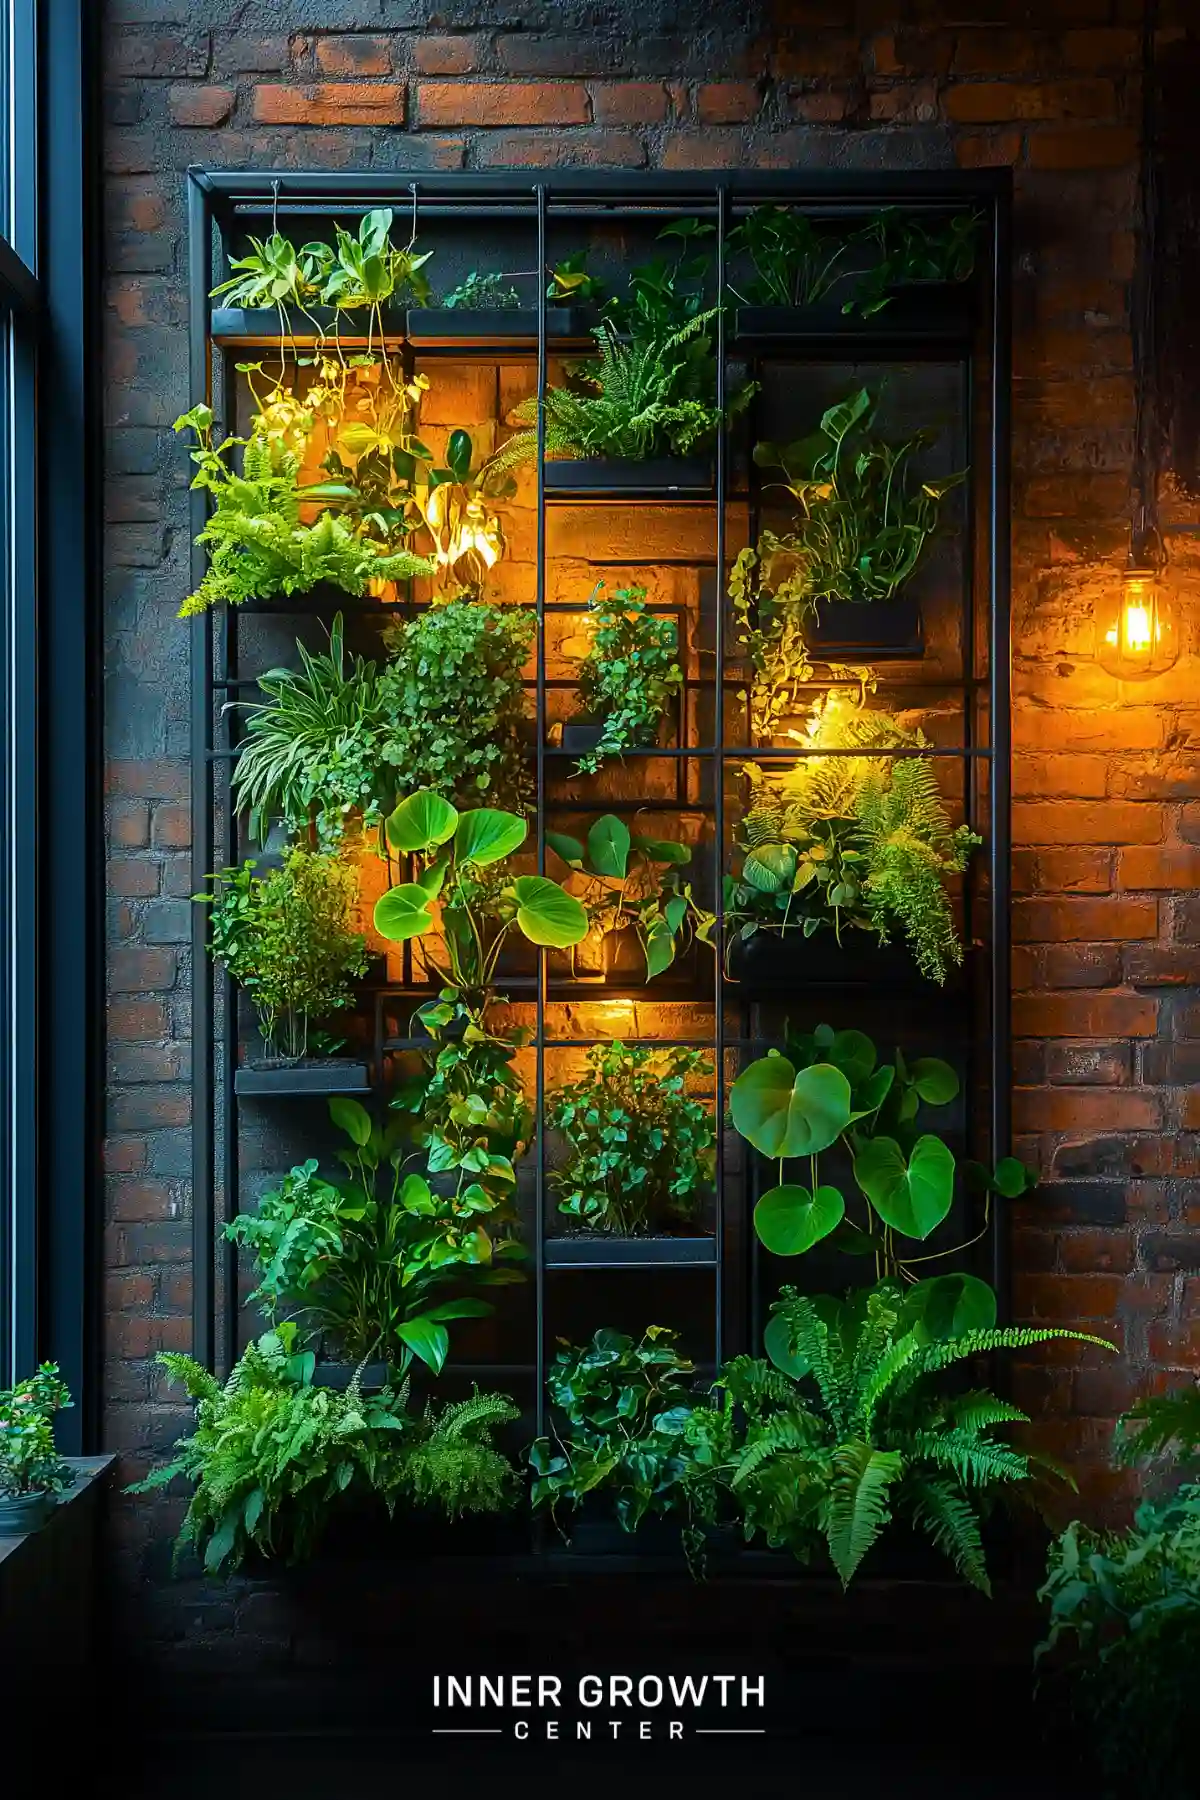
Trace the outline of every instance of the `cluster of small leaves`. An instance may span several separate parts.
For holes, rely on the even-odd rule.
[[[566,1139],[570,1155],[551,1177],[562,1212],[588,1227],[622,1235],[638,1235],[691,1216],[714,1174],[716,1131],[712,1107],[687,1092],[697,1079],[712,1078],[712,1064],[702,1051],[676,1047],[660,1049],[617,1042],[592,1046],[586,1054],[587,1072],[577,1081],[552,1091],[546,1098],[546,1124]]]
[[[546,1509],[562,1531],[561,1507],[573,1512],[598,1490],[614,1498],[617,1519],[631,1533],[649,1515],[668,1513],[678,1503],[679,1485],[686,1467],[683,1434],[692,1409],[688,1391],[695,1366],[677,1352],[675,1331],[652,1325],[639,1340],[606,1327],[596,1332],[590,1344],[581,1348],[563,1344],[547,1377],[547,1395],[561,1419],[555,1418],[551,1437],[536,1440],[528,1455],[533,1476],[531,1500],[535,1513]]]
[[[1169,1800],[1183,1800],[1195,1791],[1195,1671],[1200,1653],[1200,1485],[1186,1480],[1163,1498],[1143,1500],[1127,1530],[1098,1532],[1074,1521],[1052,1545],[1040,1598],[1048,1607],[1048,1632],[1037,1651],[1041,1681],[1047,1688],[1064,1687],[1110,1793],[1154,1792]],[[1123,1461],[1141,1461],[1171,1446],[1190,1468],[1200,1445],[1200,1387],[1145,1399],[1119,1422],[1118,1445]]]
[[[785,540],[764,526],[755,545],[740,550],[729,573],[729,593],[741,644],[750,664],[749,703],[751,742],[770,744],[786,718],[797,710],[802,689],[812,678],[813,668],[804,628],[812,613],[805,571]]]
[[[600,299],[603,284],[587,270],[588,252],[586,248],[571,253],[550,268],[546,297],[553,304],[584,304]]]
[[[198,446],[191,454],[197,470],[191,485],[212,494],[213,508],[196,541],[209,551],[208,566],[199,586],[184,602],[179,615],[186,618],[221,604],[234,605],[310,591],[324,581],[356,597],[364,593],[371,580],[400,580],[435,572],[432,562],[405,549],[391,551],[358,534],[343,518],[326,509],[313,524],[301,523],[300,509],[306,495],[298,484],[299,458],[281,437],[254,432],[249,438],[230,436],[214,447],[212,410],[201,404],[175,421],[175,430],[192,430]],[[241,472],[234,466],[237,450],[243,451]]]
[[[286,853],[282,866],[259,876],[254,859],[214,877],[213,893],[194,896],[197,903],[210,905],[212,956],[246,992],[257,1012],[261,1034],[274,1053],[293,1058],[305,1054],[309,1024],[354,1004],[353,980],[366,974],[366,939],[354,926],[359,883],[353,866],[335,854],[294,846]]]
[[[308,1333],[327,1339],[354,1361],[380,1358],[402,1374],[415,1356],[438,1374],[450,1348],[447,1321],[487,1315],[492,1307],[475,1293],[439,1300],[447,1288],[485,1288],[521,1278],[514,1266],[526,1253],[509,1231],[514,1180],[511,1167],[490,1153],[482,1126],[459,1158],[457,1180],[451,1192],[402,1166],[413,1150],[409,1121],[399,1116],[381,1128],[358,1102],[340,1097],[329,1101],[331,1117],[351,1142],[337,1154],[347,1173],[334,1182],[320,1179],[315,1161],[300,1165],[260,1199],[256,1213],[239,1215],[226,1229],[230,1239],[252,1252],[258,1283],[252,1297],[273,1319],[285,1310],[294,1313]]]
[[[198,1405],[194,1431],[177,1443],[175,1458],[129,1490],[141,1494],[183,1478],[195,1486],[176,1548],[196,1551],[209,1574],[236,1572],[250,1552],[295,1563],[312,1555],[335,1509],[377,1495],[392,1514],[401,1496],[418,1506],[439,1505],[453,1518],[466,1511],[497,1511],[511,1502],[515,1472],[490,1442],[490,1431],[518,1416],[510,1400],[491,1394],[414,1416],[407,1411],[407,1385],[370,1397],[361,1392],[358,1371],[345,1392],[313,1384],[313,1353],[298,1351],[296,1329],[284,1323],[249,1346],[224,1385],[190,1357],[164,1352],[158,1358]]]
[[[952,1066],[937,1057],[922,1057],[909,1063],[898,1048],[891,1063],[879,1063],[875,1044],[859,1030],[837,1032],[824,1023],[810,1033],[789,1035],[787,1057],[773,1050],[747,1066],[731,1086],[730,1107],[733,1126],[761,1154],[779,1165],[779,1184],[762,1194],[754,1210],[757,1237],[774,1255],[801,1255],[823,1239],[849,1254],[873,1255],[879,1268],[912,1280],[902,1240],[927,1240],[948,1218],[956,1196],[957,1160],[942,1137],[919,1127],[920,1108],[949,1106],[959,1097],[960,1081]],[[910,1304],[927,1320],[952,1323],[956,1329],[991,1326],[995,1318],[995,1297],[985,1282],[958,1272],[916,1283]],[[1034,1184],[1023,1164],[1008,1156],[991,1173],[975,1162],[964,1166],[966,1181],[984,1197],[985,1216],[993,1196],[1018,1199]],[[862,1202],[861,1224],[848,1219],[843,1191],[821,1180],[819,1158],[837,1145],[847,1155]],[[808,1182],[784,1181],[785,1163],[799,1160],[807,1165]]]
[[[486,802],[526,809],[531,797],[525,728],[527,716],[522,679],[535,628],[532,610],[458,601],[422,611],[387,634],[390,659],[381,672],[375,689],[382,726],[377,743],[397,798],[425,787],[463,808]]]
[[[67,1386],[60,1378],[58,1365],[44,1362],[35,1374],[0,1392],[0,1497],[9,1498],[62,1493],[74,1481],[74,1470],[59,1456],[54,1438],[53,1419],[55,1413],[72,1405]]]
[[[792,528],[770,545],[770,560],[760,577],[772,592],[782,578],[802,577],[802,607],[808,615],[822,601],[877,602],[890,600],[912,577],[939,522],[942,501],[965,480],[966,470],[935,480],[915,476],[913,458],[935,440],[936,433],[926,428],[897,443],[872,435],[877,402],[864,387],[825,411],[815,432],[788,445],[760,441],[752,453],[757,466],[783,471],[782,485],[799,505],[801,515]]]
[[[234,767],[233,788],[239,808],[248,812],[251,837],[262,844],[277,818],[292,835],[313,830],[321,847],[335,848],[352,822],[368,829],[381,823],[385,802],[380,789],[380,738],[388,715],[379,697],[376,665],[362,656],[345,656],[343,618],[339,612],[331,623],[329,652],[312,652],[299,642],[300,669],[275,668],[257,678],[264,700],[239,703],[245,714],[245,738]]]
[[[835,756],[806,755],[781,774],[746,765],[752,800],[734,835],[741,867],[726,879],[727,949],[761,931],[814,933],[831,928],[840,946],[845,930],[870,932],[883,945],[902,933],[922,974],[940,984],[963,957],[946,888],[947,879],[962,873],[981,839],[966,826],[952,827],[931,760],[918,753],[927,747],[923,733],[909,730],[887,713],[847,707],[833,691],[816,705],[804,733],[795,735],[804,749],[855,751]]]
[[[715,918],[695,900],[691,883],[682,875],[692,859],[689,847],[676,841],[655,839],[632,833],[617,815],[603,815],[594,821],[584,842],[560,832],[546,831],[546,844],[587,883],[582,896],[592,930],[606,936],[635,929],[645,957],[647,983],[671,966],[681,945],[693,940],[711,944]]]
[[[660,723],[682,688],[683,674],[678,662],[678,628],[673,616],[658,616],[647,610],[646,591],[638,587],[617,589],[609,600],[600,583],[590,597],[590,647],[579,669],[578,689],[587,712],[597,716],[603,728],[600,742],[576,765],[581,773],[597,773],[605,760],[654,742]]]
[[[472,269],[459,285],[445,295],[439,305],[449,309],[472,310],[505,310],[520,307],[520,294],[509,283],[509,278],[497,272],[480,273]]]
[[[705,1517],[732,1508],[749,1540],[760,1535],[807,1560],[822,1543],[845,1587],[896,1516],[906,1519],[950,1559],[960,1576],[985,1593],[990,1591],[980,1524],[991,1490],[1032,1478],[1032,1458],[993,1435],[995,1427],[1025,1421],[1024,1413],[985,1390],[946,1393],[939,1377],[951,1366],[1000,1349],[1020,1350],[1052,1338],[1104,1341],[1056,1328],[966,1329],[936,1340],[916,1325],[900,1285],[888,1280],[845,1297],[800,1295],[786,1286],[773,1307],[766,1343],[774,1366],[746,1357],[733,1359],[716,1381],[716,1407],[694,1409],[685,1428],[692,1505]]]

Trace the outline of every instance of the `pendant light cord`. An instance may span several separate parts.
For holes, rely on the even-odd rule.
[[[1157,221],[1158,211],[1156,42],[1159,0],[1143,0],[1141,55],[1141,107],[1139,173],[1139,233],[1131,308],[1131,335],[1135,396],[1133,491],[1134,512],[1130,545],[1131,562],[1159,566],[1165,558],[1158,526],[1158,493],[1161,457],[1158,380],[1157,309]]]

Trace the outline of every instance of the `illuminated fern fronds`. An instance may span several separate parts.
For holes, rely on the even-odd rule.
[[[1116,1440],[1116,1450],[1119,1460],[1126,1463],[1140,1461],[1160,1451],[1173,1447],[1178,1455],[1187,1458],[1195,1455],[1200,1448],[1200,1386],[1175,1390],[1168,1394],[1144,1397],[1120,1420]]]
[[[865,1442],[850,1442],[839,1447],[834,1456],[834,1474],[828,1508],[826,1533],[831,1559],[844,1587],[848,1586],[860,1563],[890,1521],[889,1491],[904,1471],[904,1459],[898,1452],[877,1450]]]
[[[911,1514],[914,1524],[928,1535],[933,1543],[952,1563],[962,1577],[984,1594],[990,1596],[991,1589],[977,1517],[969,1501],[948,1482],[927,1476],[918,1476],[911,1479]]]

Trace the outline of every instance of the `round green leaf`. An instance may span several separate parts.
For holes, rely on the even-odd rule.
[[[735,1129],[763,1154],[776,1160],[782,1153],[787,1134],[788,1117],[796,1076],[792,1063],[778,1054],[771,1054],[748,1066],[734,1082],[730,1091],[731,1113]]]
[[[432,927],[431,899],[425,889],[416,883],[405,883],[390,889],[376,903],[373,916],[375,928],[384,937],[392,941],[404,941],[422,935]]]
[[[480,866],[497,862],[511,854],[524,843],[527,833],[527,822],[517,815],[495,809],[479,808],[464,814],[459,818],[455,838],[455,851],[458,862],[470,862]]]
[[[851,1089],[845,1075],[830,1063],[819,1063],[801,1071],[796,1077],[789,1113],[787,1133],[781,1154],[788,1157],[815,1155],[833,1144],[850,1123],[851,1107]]]
[[[938,1058],[921,1058],[910,1064],[909,1075],[913,1086],[922,1100],[933,1105],[947,1104],[956,1098],[960,1090],[959,1076],[950,1065]]]
[[[844,1201],[840,1191],[830,1186],[819,1186],[813,1194],[803,1186],[788,1184],[771,1189],[761,1197],[754,1210],[754,1226],[760,1242],[773,1254],[787,1256],[802,1254],[833,1231],[842,1220],[844,1213]]]
[[[926,1135],[918,1139],[907,1162],[899,1145],[892,1138],[880,1137],[866,1143],[855,1158],[854,1171],[857,1182],[884,1223],[908,1237],[924,1239],[947,1217],[953,1200],[955,1160],[949,1148],[936,1136]]]
[[[400,852],[417,853],[447,842],[454,834],[460,820],[456,809],[440,795],[430,790],[422,789],[408,796],[398,804],[386,822],[386,836],[391,847]]]
[[[774,1313],[765,1327],[763,1337],[764,1350],[774,1366],[797,1381],[808,1373],[808,1360],[791,1350],[789,1332],[784,1316]]]
[[[526,938],[535,945],[558,948],[569,947],[581,941],[588,931],[588,914],[579,900],[567,894],[550,878],[539,876],[521,876],[513,883],[513,890],[517,905],[517,923]]]
[[[580,841],[568,835],[548,830],[545,834],[546,843],[572,869],[583,869],[584,847]]]
[[[864,1033],[854,1030],[846,1030],[836,1033],[824,1059],[842,1071],[852,1086],[856,1087],[868,1080],[875,1068],[876,1058],[876,1046]]]
[[[1013,1199],[1018,1198],[1036,1183],[1030,1172],[1016,1157],[1004,1157],[998,1162],[994,1171],[993,1184],[996,1191],[1005,1198]]]
[[[598,875],[623,880],[627,870],[631,841],[629,830],[621,819],[612,815],[605,815],[595,821],[588,833],[587,850],[591,870]]]
[[[991,1329],[996,1324],[997,1308],[995,1293],[987,1283],[961,1271],[931,1278],[918,1283],[906,1293],[902,1318],[906,1329],[914,1329],[924,1340],[941,1342],[962,1336],[971,1331]]]
[[[792,845],[783,843],[766,843],[749,852],[743,863],[742,878],[747,885],[761,892],[779,892],[790,886],[797,866],[797,855]]]

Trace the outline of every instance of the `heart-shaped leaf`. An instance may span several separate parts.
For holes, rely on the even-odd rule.
[[[779,892],[790,886],[796,869],[797,855],[792,845],[783,843],[768,843],[751,850],[744,860],[741,877],[748,886],[765,893]]]
[[[1015,1200],[1036,1185],[1036,1179],[1028,1168],[1015,1157],[1004,1157],[996,1164],[992,1185],[1001,1196]]]
[[[967,1273],[954,1272],[921,1281],[907,1291],[902,1312],[902,1323],[905,1329],[915,1330],[926,1341],[946,1341],[976,1330],[989,1330],[996,1324],[997,1308],[995,1293],[987,1283]]]
[[[418,883],[405,883],[390,889],[376,903],[373,915],[375,929],[384,937],[392,941],[401,942],[422,935],[432,928],[431,896]]]
[[[946,1217],[952,1206],[955,1170],[955,1157],[941,1139],[928,1133],[917,1140],[907,1161],[899,1144],[893,1139],[881,1136],[866,1143],[854,1160],[855,1179],[884,1223],[906,1236],[924,1240]]]
[[[584,846],[580,841],[566,834],[550,831],[545,832],[545,841],[569,868],[580,870],[583,868]]]
[[[955,1100],[960,1090],[959,1076],[949,1064],[939,1058],[920,1058],[913,1062],[909,1069],[909,1077],[917,1093],[923,1101],[933,1105],[943,1105]]]
[[[527,833],[527,822],[519,816],[498,809],[479,808],[460,816],[455,834],[455,852],[458,861],[483,866],[498,862],[514,852],[524,843]]]
[[[622,880],[626,875],[631,844],[630,834],[622,819],[612,815],[605,815],[595,821],[588,833],[587,852],[591,870],[598,875]]]
[[[763,1337],[764,1349],[770,1361],[780,1370],[794,1379],[798,1380],[808,1373],[809,1365],[806,1359],[791,1349],[789,1328],[783,1316],[775,1313],[765,1327]]]
[[[634,834],[631,839],[632,847],[650,860],[673,865],[685,865],[691,861],[691,850],[689,846],[672,840],[659,840],[645,837]]]
[[[387,839],[393,849],[403,853],[423,852],[450,841],[459,823],[459,814],[451,804],[434,791],[421,789],[408,796],[398,804],[386,822]]]
[[[535,945],[558,948],[567,948],[581,941],[588,931],[588,914],[579,900],[567,894],[550,878],[539,876],[521,876],[512,884],[517,906],[517,923],[526,938]]]
[[[836,1033],[824,1056],[825,1060],[841,1070],[853,1088],[857,1088],[871,1077],[876,1061],[876,1049],[874,1044],[864,1033],[854,1030],[847,1030]]]
[[[843,1073],[830,1064],[818,1063],[797,1073],[789,1060],[774,1053],[750,1065],[734,1083],[730,1093],[734,1126],[753,1146],[772,1159],[813,1155],[831,1146],[850,1122],[850,1086]]]
[[[785,1184],[770,1190],[761,1197],[754,1210],[754,1226],[760,1242],[774,1254],[784,1256],[803,1254],[837,1227],[844,1215],[844,1201],[840,1191],[830,1186],[820,1186],[813,1193],[801,1185]]]

